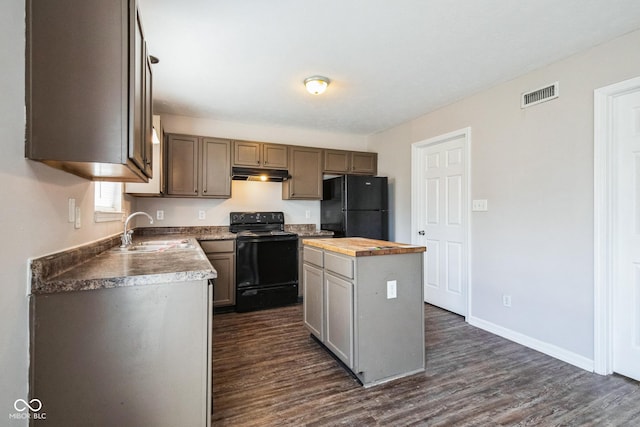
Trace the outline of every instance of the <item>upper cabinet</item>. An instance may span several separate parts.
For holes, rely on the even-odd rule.
[[[89,179],[125,182],[146,182],[152,175],[152,73],[140,14],[135,0],[113,0],[94,2],[79,0],[27,0],[26,98],[27,110],[26,157]]]
[[[126,193],[137,196],[160,196],[164,194],[166,189],[164,162],[165,155],[164,132],[162,125],[160,115],[153,115],[153,126],[152,131],[158,136],[158,141],[153,141],[151,154],[152,162],[153,177],[149,179],[148,183],[125,183],[124,187]]]
[[[233,166],[246,167],[276,169],[288,169],[288,147],[285,145],[246,141],[233,141]]]
[[[322,149],[307,147],[289,146],[289,162],[290,166],[289,171],[291,178],[283,182],[282,187],[282,199],[320,200],[322,197]]]
[[[359,152],[340,150],[334,150],[326,149],[324,152],[324,163],[323,172],[330,174],[344,174],[377,175],[377,153],[369,152]]]
[[[231,175],[230,164],[231,142],[223,139],[182,135],[168,135],[167,140],[167,196],[223,198],[231,198]]]

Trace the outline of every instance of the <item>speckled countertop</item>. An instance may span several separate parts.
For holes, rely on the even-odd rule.
[[[156,252],[124,253],[112,250],[120,244],[119,236],[113,236],[102,240],[47,256],[31,260],[32,283],[31,290],[32,294],[42,294],[155,284],[162,283],[212,279],[218,275],[200,246],[197,240],[227,240],[236,239],[236,234],[230,233],[227,226],[207,226],[203,227],[149,227],[136,229],[133,239],[135,245],[146,241],[169,240],[188,240],[187,248],[175,246]],[[314,225],[295,224],[285,226],[287,231],[298,233],[300,237],[330,237],[334,233],[325,231],[317,231]]]

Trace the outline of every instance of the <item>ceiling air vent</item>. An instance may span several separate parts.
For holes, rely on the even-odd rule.
[[[552,84],[532,91],[530,91],[522,94],[521,103],[521,108],[524,108],[554,99],[559,97],[559,81]]]

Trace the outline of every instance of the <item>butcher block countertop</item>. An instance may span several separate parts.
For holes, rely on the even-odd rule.
[[[375,256],[425,252],[427,247],[365,238],[357,237],[348,237],[346,238],[318,239],[307,239],[303,240],[303,244],[346,255],[358,257],[363,256]]]

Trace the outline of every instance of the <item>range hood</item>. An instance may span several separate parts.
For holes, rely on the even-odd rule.
[[[238,180],[259,181],[266,182],[281,182],[290,178],[288,170],[268,169],[255,168],[233,167],[232,170],[232,180]]]

